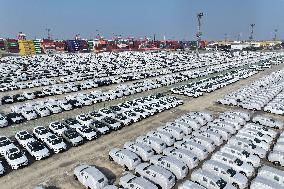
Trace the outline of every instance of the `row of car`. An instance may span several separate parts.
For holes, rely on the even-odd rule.
[[[194,169],[198,165],[200,161],[204,160],[219,146],[229,139],[229,137],[238,131],[250,118],[250,114],[242,111],[238,111],[234,112],[225,112],[220,114],[218,118],[214,120],[213,115],[207,112],[191,112],[180,117],[173,122],[169,122],[153,131],[148,132],[145,136],[137,137],[135,141],[126,142],[123,149],[117,148],[112,149],[109,153],[109,158],[125,168],[127,170],[134,170],[137,177],[144,177],[163,189],[171,188],[175,185],[176,181],[186,177],[190,169]],[[128,180],[128,182],[120,182],[124,188],[133,188],[138,187],[143,188],[147,188],[147,182],[144,187],[143,184]]]
[[[101,135],[108,134],[113,130],[117,130],[146,118],[150,116],[182,104],[182,101],[172,96],[165,96],[161,94],[157,94],[143,97],[107,108],[105,108],[85,114],[81,114],[75,117],[64,120],[60,122],[58,121],[50,123],[48,127],[40,126],[35,127],[32,134],[27,131],[18,131],[15,136],[16,142],[36,160],[46,158],[53,153],[58,153],[67,150],[69,147],[81,145],[87,141],[93,140],[97,138]],[[19,167],[26,166],[29,162],[28,158],[22,150],[14,144],[12,140],[4,136],[0,136],[0,152],[4,157],[12,169],[18,169]]]
[[[5,116],[3,115],[0,116],[0,127],[4,127],[13,124],[21,123],[27,120],[35,119],[39,117],[43,117],[62,112],[63,111],[68,111],[72,109],[79,108],[83,106],[88,106],[98,102],[111,100],[125,96],[131,95],[137,93],[154,89],[182,80],[181,78],[172,77],[162,78],[164,77],[154,80],[147,80],[131,84],[127,84],[119,85],[114,89],[109,90],[104,92],[97,90],[86,93],[77,93],[73,95],[67,95],[61,99],[57,99],[49,98],[44,100],[32,101],[32,102],[19,105],[12,106],[11,109],[13,111]]]
[[[7,115],[8,122],[4,119],[2,115],[3,120],[0,124],[2,127],[7,126],[9,121],[10,124],[16,123],[20,123],[26,120],[34,119],[38,117],[48,116],[53,113],[57,113],[80,107],[86,105],[90,105],[99,101],[103,101],[113,99],[120,97],[124,95],[128,95],[143,91],[157,88],[163,86],[168,85],[185,80],[192,77],[192,73],[186,72],[188,73],[178,74],[166,75],[162,77],[150,80],[147,80],[126,85],[127,84],[117,86],[114,90],[110,90],[104,93],[97,91],[91,92],[91,94],[87,93],[80,93],[75,96],[69,95],[62,99],[53,100],[52,98],[44,100],[34,101],[33,102],[15,106],[12,107],[12,113],[8,114]],[[37,96],[30,92],[26,92],[22,95],[28,99],[33,99]],[[72,88],[74,89],[74,85],[70,84],[65,84]],[[205,73],[207,73],[203,71],[199,73]],[[58,87],[54,87],[60,91]],[[193,73],[198,73],[197,71]],[[75,88],[77,90],[76,85]]]
[[[258,171],[258,173],[256,177],[251,183],[250,188],[253,189],[266,189],[271,188],[276,189],[280,189],[284,188],[284,171],[279,170],[275,168],[268,166],[262,166]]]
[[[249,186],[249,180],[253,178],[257,173],[257,168],[261,166],[261,159],[266,157],[267,152],[269,151],[274,139],[278,137],[278,132],[266,126],[266,124],[262,125],[254,123],[246,123],[244,127],[237,131],[237,134],[230,138],[227,143],[211,156],[210,160],[205,161],[200,169],[195,170],[191,175],[191,181],[187,181],[182,184],[179,189],[196,188],[228,188],[248,188]],[[274,188],[267,185],[259,184],[257,188]],[[281,184],[283,188],[283,182],[281,181],[277,183],[279,184],[278,189]],[[282,172],[284,176],[284,171],[277,170],[278,172]],[[253,186],[254,180],[249,188]],[[201,187],[197,185],[197,184],[203,185]]]
[[[273,164],[277,166],[281,166],[284,167],[284,130],[280,135],[273,147],[273,151],[270,152],[268,158],[269,161],[273,163]]]
[[[264,107],[263,110],[267,112],[279,115],[284,115],[284,91],[282,90],[279,94]]]
[[[60,77],[58,81],[63,83],[88,79],[100,78],[105,77],[104,80],[109,80],[115,82],[120,80],[122,81],[149,77],[155,75],[159,75],[189,69],[215,64],[220,64],[221,61],[225,62],[229,60],[229,56],[234,61],[244,61],[255,58],[264,57],[267,59],[277,56],[277,54],[269,53],[265,53],[261,54],[257,53],[251,53],[252,57],[247,55],[232,58],[228,53],[211,54],[201,55],[199,58],[191,54],[172,53],[152,52],[123,52],[114,54],[112,53],[92,54],[60,55],[41,55],[26,57],[7,57],[0,59],[1,65],[0,70],[2,85],[0,87],[0,91],[14,90],[28,87],[28,88],[46,85],[49,81],[49,77]],[[32,80],[27,82],[17,82],[20,81],[25,81],[27,80]],[[179,65],[175,63],[179,61]],[[190,66],[187,62],[191,62]],[[158,72],[154,71],[160,69]],[[112,76],[112,78],[107,77]]]
[[[37,90],[21,93],[16,94],[12,96],[7,95],[3,96],[1,100],[2,104],[10,104],[16,102],[22,102],[26,100],[31,100],[35,98],[41,98],[53,95],[57,95],[64,94],[72,92],[75,92],[79,90],[84,90],[94,88],[100,86],[109,85],[115,83],[120,83],[126,81],[126,80],[119,78],[121,76],[108,76],[110,77],[98,78],[94,78],[90,77],[90,79],[77,83],[75,81],[81,80],[79,76],[74,80],[62,80],[62,83],[69,82],[65,84],[55,84],[60,81],[52,79],[41,79],[42,84],[36,80],[30,81],[26,85],[22,83],[19,86],[20,89],[27,88],[38,87],[44,85],[45,87],[42,88],[42,90]],[[198,68],[189,66],[187,69],[195,68],[194,71],[184,71],[179,73],[175,72],[167,71],[163,71],[159,70],[159,72],[151,75],[152,76],[159,76],[163,78],[162,74],[167,74],[163,76],[169,79],[172,77],[181,78],[184,80],[199,77],[206,76],[210,74],[215,73],[229,69],[239,67],[244,65],[248,62],[242,62],[233,65],[225,62],[226,63],[218,64],[217,65],[213,63],[204,67]],[[158,80],[159,83],[164,81],[163,81]],[[51,86],[47,86],[45,85],[51,84]],[[140,77],[135,79],[141,79]],[[173,78],[171,81],[175,81]],[[179,69],[175,71],[180,71]]]
[[[275,103],[267,104],[272,100],[283,90],[284,84],[284,80],[283,75],[284,71],[283,69],[276,72],[274,72],[269,75],[265,76],[249,85],[246,86],[238,90],[228,94],[223,97],[225,98],[218,99],[217,102],[218,103],[226,105],[230,105],[237,106],[247,109],[256,110],[262,110],[265,108],[266,111],[271,111],[269,110],[273,107],[277,107],[279,105],[275,105]],[[281,100],[277,101],[281,104]],[[267,109],[265,106],[268,105]]]
[[[38,98],[42,98],[50,96],[66,94],[83,90],[96,88],[103,85],[97,83],[99,81],[87,80],[83,82],[82,81],[79,85],[74,82],[69,83],[65,84],[60,84],[49,86],[44,87],[40,90],[25,92],[20,94],[16,94],[12,96],[3,96],[1,100],[2,104],[10,104],[18,102],[21,102],[29,100],[33,100]],[[148,89],[148,90],[153,88],[150,87],[158,88],[154,86],[147,86],[150,85],[156,85],[160,86],[163,85],[167,85],[183,81],[189,78],[190,77],[185,74],[175,73],[174,74],[170,74],[158,77],[159,78],[153,79],[149,79],[138,82],[133,83],[132,85],[130,84],[121,84],[122,88],[126,90],[125,88],[129,88],[129,90],[138,88],[139,87],[143,87]],[[110,82],[106,84],[111,84],[111,82]]]
[[[219,75],[207,78],[197,81],[189,83],[190,84],[180,86],[175,88],[171,88],[171,92],[175,94],[185,95],[191,97],[196,97],[194,98],[201,96],[205,93],[209,93],[226,86],[238,81],[241,79],[244,79],[249,77],[257,73],[257,71],[253,71],[248,69],[237,69],[239,70],[234,70],[223,74],[219,74]]]
[[[1,80],[0,91],[6,91],[26,88],[30,88],[39,86],[52,85],[54,81],[53,79],[49,82],[51,77],[61,77],[55,82],[67,83],[91,79],[98,81],[103,84],[108,83],[114,83],[146,78],[156,76],[214,65],[219,65],[219,68],[238,67],[240,65],[251,64],[263,60],[270,60],[281,55],[277,53],[241,53],[236,56],[226,53],[213,53],[203,54],[198,57],[196,55],[178,52],[167,53],[161,52],[122,52],[120,53],[82,54],[39,55],[27,57],[7,57],[0,59],[1,64],[0,69]],[[218,68],[210,71],[219,72]],[[19,81],[31,80],[26,82],[19,82]]]

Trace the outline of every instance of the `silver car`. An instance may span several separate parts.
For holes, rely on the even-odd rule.
[[[121,177],[119,181],[119,185],[124,188],[131,189],[158,189],[158,187],[154,184],[146,179],[142,177],[138,177],[130,173],[126,173]]]
[[[104,174],[95,167],[94,166],[90,166],[85,164],[81,164],[74,169],[74,176],[75,180],[77,180],[86,187],[92,189],[103,189],[107,184],[108,186],[108,180]]]
[[[170,156],[155,155],[150,158],[150,163],[160,166],[170,171],[175,174],[176,178],[178,179],[182,179],[187,176],[188,172],[188,168],[186,165],[186,164],[179,160],[174,157]]]
[[[141,176],[148,179],[158,185],[163,189],[172,189],[175,184],[175,176],[169,171],[162,167],[154,165],[152,165],[148,163],[140,163],[135,169],[135,174],[139,176]]]

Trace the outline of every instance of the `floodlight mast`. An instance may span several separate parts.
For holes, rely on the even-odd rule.
[[[197,38],[197,45],[196,50],[198,55],[199,54],[199,50],[201,42],[201,38],[202,34],[201,29],[201,18],[202,18],[204,14],[201,12],[197,14],[198,25],[197,30],[196,36]]]
[[[274,29],[274,36],[273,40],[276,41],[277,39],[277,35],[278,29]]]
[[[251,25],[251,33],[249,39],[252,41],[254,38],[253,33],[254,35],[254,28],[255,24],[251,24],[250,27]]]
[[[51,34],[50,33],[51,29],[49,28],[46,29],[47,33],[47,37],[50,41],[51,39]]]

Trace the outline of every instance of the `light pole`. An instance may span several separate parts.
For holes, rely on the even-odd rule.
[[[202,33],[201,30],[201,18],[202,18],[204,14],[201,12],[197,14],[197,17],[198,23],[196,36],[197,38],[197,45],[196,50],[198,55],[199,54],[199,50],[198,50],[200,47]]]
[[[252,42],[253,39],[254,29],[255,24],[251,24],[250,27],[251,25],[251,33],[249,38]]]
[[[277,35],[278,29],[274,29],[274,36],[273,40],[276,41],[277,39]]]

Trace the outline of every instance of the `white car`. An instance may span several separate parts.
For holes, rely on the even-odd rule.
[[[44,145],[37,141],[33,141],[28,143],[27,143],[26,147],[25,147],[28,152],[34,157],[35,157],[36,160],[40,160],[46,157],[50,156],[50,152],[49,151]]]
[[[99,170],[96,167],[87,165],[85,164],[81,164],[74,169],[74,176],[75,180],[78,180],[83,185],[88,188],[93,189],[102,189],[106,186],[107,186],[109,181],[108,180],[106,176]]]
[[[13,143],[8,137],[4,136],[0,136],[0,154],[3,155],[4,155],[5,152],[9,149],[17,147],[13,144]]]
[[[85,114],[81,114],[76,116],[76,120],[77,120],[82,124],[88,126],[90,126],[92,124],[93,120],[91,117]]]
[[[284,125],[284,123],[280,121],[276,120],[266,116],[256,116],[254,117],[253,117],[252,121],[256,123],[258,123],[265,126],[277,129],[283,129]]]
[[[179,185],[178,188],[179,189],[207,189],[201,185],[198,184],[198,183],[188,180],[186,180],[186,181]]]
[[[175,176],[171,172],[164,168],[159,166],[148,164],[150,163],[140,163],[135,169],[135,173],[136,175],[140,175],[145,178],[146,178],[154,183],[159,185],[161,188],[166,189],[172,189],[176,182],[174,181],[176,180]]]
[[[150,158],[150,163],[160,166],[170,171],[175,175],[177,179],[182,179],[187,176],[188,172],[188,168],[186,164],[174,157],[170,156],[155,155]]]
[[[137,165],[141,163],[141,159],[134,153],[128,150],[124,149],[122,149],[114,148],[110,150],[109,155],[109,159],[112,161],[114,161],[125,168],[125,169],[130,170],[134,170]]]
[[[36,140],[29,132],[24,130],[25,131],[19,131],[15,134],[15,138],[21,146],[25,148],[28,143],[36,141]]]
[[[24,166],[28,165],[28,160],[26,156],[20,151],[21,150],[16,147],[15,147],[8,149],[4,154],[4,156],[7,162],[11,167],[13,169],[17,169]]]
[[[6,172],[5,171],[4,167],[1,162],[0,163],[0,175],[2,175]]]
[[[56,114],[62,112],[62,108],[55,103],[56,102],[48,101],[50,102],[46,102],[45,105],[52,113]]]
[[[151,131],[147,133],[147,136],[156,138],[160,139],[166,143],[168,147],[169,146],[172,146],[174,144],[175,140],[175,138],[169,133],[165,131]]]
[[[284,152],[280,151],[274,149],[268,156],[268,160],[274,164],[274,165],[279,166],[284,166]]]
[[[197,155],[190,151],[185,149],[176,148],[172,147],[168,147],[163,150],[163,154],[167,156],[171,156],[176,158],[185,163],[189,169],[193,169],[194,168],[198,165],[199,161]]]
[[[55,122],[53,122],[49,124],[49,128],[51,131],[59,136],[62,136],[63,132],[68,129],[65,125],[57,121]]]
[[[34,109],[31,107],[25,106],[27,107],[24,107],[20,110],[22,115],[28,120],[36,119],[37,117],[37,115]]]
[[[0,115],[0,127],[4,127],[8,126],[8,122],[6,118],[6,117],[1,114]]]
[[[68,129],[64,131],[62,135],[63,138],[73,146],[78,146],[84,143],[84,140],[82,136],[74,129]]]
[[[36,105],[35,104],[34,109],[41,117],[44,117],[50,115],[50,110],[48,109],[43,105],[38,104],[40,105]]]
[[[52,134],[49,129],[43,126],[38,126],[33,129],[33,133],[35,137],[42,141],[46,138],[52,135]]]
[[[146,145],[141,143],[131,142],[127,142],[124,144],[124,148],[135,153],[144,161],[149,161],[150,157],[154,155],[155,152],[154,151],[152,148]]]
[[[99,135],[98,134],[95,130],[87,126],[83,125],[81,126],[76,128],[76,130],[80,135],[88,140],[92,140],[98,138]]]
[[[63,139],[59,137],[54,134],[52,134],[43,139],[44,142],[48,147],[50,149],[55,153],[58,153],[67,149],[67,145],[64,143]]]
[[[154,184],[146,179],[142,177],[138,177],[130,173],[126,173],[120,178],[119,182],[119,186],[124,187],[122,188],[137,189],[139,188],[144,189],[158,189],[158,187]]]
[[[60,100],[59,99],[58,104],[63,110],[67,111],[72,109],[72,105],[67,102],[66,100]]]

